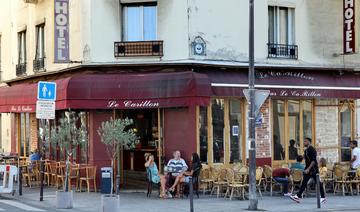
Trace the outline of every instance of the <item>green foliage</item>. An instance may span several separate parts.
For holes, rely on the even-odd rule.
[[[87,134],[88,134],[85,126],[82,126],[78,127],[78,123],[79,117],[76,117],[76,116],[75,112],[70,111],[64,115],[66,116],[64,118],[59,119],[59,124],[55,127],[51,129],[50,137],[51,137],[50,141],[55,145],[58,145],[61,150],[62,151],[66,151],[68,155],[74,154],[76,150],[75,146],[83,144],[87,142]],[[72,152],[69,151],[72,149]]]
[[[116,149],[122,146],[126,149],[133,149],[138,142],[138,138],[135,133],[134,129],[129,128],[133,124],[133,120],[128,118],[122,119],[116,119],[110,118],[110,121],[104,121],[101,125],[97,131],[102,143],[106,145],[108,155],[113,161],[116,156]]]

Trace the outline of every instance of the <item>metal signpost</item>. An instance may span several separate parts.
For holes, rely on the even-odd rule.
[[[265,100],[270,93],[267,91],[260,91],[255,89],[255,79],[254,56],[254,0],[249,0],[249,76],[248,74],[249,79],[248,90],[244,90],[244,93],[249,103],[249,119],[248,138],[250,142],[249,157],[249,185],[250,183],[249,192],[249,203],[248,210],[257,210],[258,206],[258,201],[256,191],[256,156],[255,133],[255,124],[256,110],[260,108],[261,105]],[[261,102],[261,104],[257,103]],[[264,98],[262,99],[258,98]]]
[[[40,81],[38,84],[37,97],[38,101],[36,103],[36,118],[39,119],[46,120],[55,119],[55,111],[56,89],[56,83],[52,82],[46,82]],[[44,184],[43,186],[44,176],[44,159],[43,157],[41,158],[40,171],[40,201],[43,201],[43,190]],[[45,151],[44,147],[41,155],[44,156]],[[43,145],[45,141],[43,137]],[[46,124],[48,124],[48,121],[46,121]]]

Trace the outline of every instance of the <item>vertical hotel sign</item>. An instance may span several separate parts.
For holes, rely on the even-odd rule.
[[[343,30],[344,42],[344,54],[355,53],[355,0],[343,0],[343,7],[344,23]]]
[[[54,62],[57,63],[65,63],[69,62],[69,0],[54,0],[54,31],[55,29],[54,36]]]

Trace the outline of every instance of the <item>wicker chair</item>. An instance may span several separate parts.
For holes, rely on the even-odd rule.
[[[223,167],[223,168],[218,169],[214,169],[213,174],[213,185],[211,193],[211,196],[216,189],[217,195],[217,199],[220,195],[221,191],[223,191],[226,187],[228,183],[226,179],[227,175],[227,169]]]
[[[212,185],[214,181],[211,175],[211,171],[210,167],[203,165],[203,169],[202,167],[199,178],[200,185],[199,186],[203,191],[204,196],[206,192],[207,191],[211,191],[212,187]]]
[[[334,194],[337,192],[338,188],[342,187],[342,195],[345,196],[345,188],[349,188],[352,195],[352,189],[351,182],[349,181],[347,176],[348,170],[346,170],[339,165],[336,165],[334,168]]]
[[[256,186],[259,192],[260,196],[261,198],[262,196],[261,188],[263,177],[263,168],[261,167],[257,167],[256,172]]]
[[[297,184],[300,187],[302,183],[303,179],[303,170],[299,169],[292,169],[291,172],[291,182],[292,186],[291,193],[293,193],[296,186]]]

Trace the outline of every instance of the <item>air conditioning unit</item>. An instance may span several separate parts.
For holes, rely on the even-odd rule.
[[[39,1],[37,0],[24,0],[25,3],[30,3],[35,4]]]

